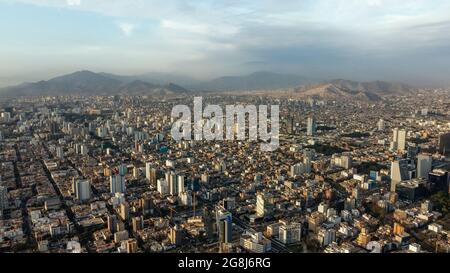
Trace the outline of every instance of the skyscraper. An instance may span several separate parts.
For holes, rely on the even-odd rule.
[[[152,185],[156,186],[157,180],[159,178],[158,175],[158,171],[155,165],[149,162],[146,163],[145,172],[146,178],[149,182]]]
[[[382,119],[380,119],[377,124],[378,130],[379,131],[384,131],[385,129],[385,121]]]
[[[312,136],[315,135],[316,129],[316,123],[314,117],[308,117],[307,122],[307,134],[308,136]]]
[[[404,129],[398,130],[400,129],[396,128],[394,129],[393,130],[393,136],[390,148],[393,151],[397,151],[403,153],[406,149],[406,137],[407,133]]]
[[[409,162],[409,160],[401,159],[403,160],[398,160],[391,162],[391,192],[395,192],[396,186],[399,182],[406,180],[412,179],[415,175],[414,173],[415,171],[414,165]]]
[[[439,137],[439,153],[443,155],[449,155],[450,153],[450,133],[445,133],[447,134],[441,134]]]
[[[89,180],[76,180],[74,183],[74,190],[76,198],[77,199],[81,201],[84,201],[90,199],[91,193],[90,184]]]
[[[128,170],[127,166],[125,164],[121,164],[119,167],[119,175],[121,176],[125,176],[127,174]]]
[[[0,186],[0,218],[3,214],[3,212],[6,208],[7,210],[8,205],[7,188],[3,186]],[[0,176],[0,180],[1,182],[1,178]]]
[[[273,213],[272,195],[268,193],[258,193],[257,195],[256,210],[256,214],[258,217],[262,217],[269,216]]]
[[[114,194],[117,193],[125,193],[126,190],[125,177],[118,174],[119,175],[116,175],[110,176],[110,193]]]
[[[147,162],[146,164],[145,171],[146,179],[150,181],[150,172],[152,167],[152,163],[151,162]]]
[[[57,158],[62,159],[64,156],[64,152],[62,147],[60,146],[59,145],[56,149],[56,154]]]
[[[417,177],[420,178],[427,178],[430,171],[431,171],[432,165],[432,157],[429,155],[423,154],[419,154],[417,157]]]
[[[219,235],[219,243],[222,244],[230,243],[232,240],[232,214],[224,209],[223,207],[216,207],[216,218]]]
[[[177,174],[176,176],[175,172],[170,172],[168,176],[169,180],[168,179],[169,190],[169,194],[172,195],[177,195],[178,193],[178,185]]]
[[[430,181],[430,188],[432,193],[440,191],[447,193],[450,193],[449,188],[449,172],[445,170],[441,169],[434,169],[433,171],[429,173],[428,178],[429,183]]]
[[[84,145],[84,144],[80,146],[80,154],[86,156],[88,153],[88,149],[87,145]]]

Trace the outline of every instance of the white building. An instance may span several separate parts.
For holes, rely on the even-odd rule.
[[[301,238],[301,224],[299,223],[289,223],[289,224],[282,222],[280,227],[279,228],[279,239],[282,243],[287,244],[292,244],[300,242]]]
[[[164,196],[165,195],[169,194],[169,186],[167,180],[163,178],[157,180],[157,190],[160,194]]]
[[[406,130],[403,129],[399,130],[398,128],[394,128],[396,129],[393,129],[393,137],[390,148],[392,150],[390,151],[395,151],[404,152],[406,149],[406,137],[407,133]]]
[[[273,210],[272,195],[268,193],[258,193],[257,195],[256,210],[256,214],[258,217],[262,217],[267,216],[271,214]]]
[[[264,237],[261,232],[256,232],[255,230],[249,229],[251,230],[247,230],[241,235],[240,242],[240,246],[249,251],[255,253],[265,253],[271,251],[271,241]]]

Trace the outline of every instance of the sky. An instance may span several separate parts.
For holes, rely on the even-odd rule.
[[[0,0],[0,86],[45,79],[79,70],[88,70],[128,75],[152,72],[164,72],[186,75],[203,80],[226,75],[242,75],[257,71],[269,71],[294,74],[321,79],[341,78],[361,81],[384,80],[403,82],[418,85],[450,85],[450,1],[444,0],[215,0]]]

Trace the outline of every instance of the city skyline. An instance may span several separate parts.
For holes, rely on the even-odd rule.
[[[448,39],[443,33],[449,30],[448,16],[450,5],[447,1],[390,1],[384,0],[356,1],[245,1],[172,1],[161,3],[154,1],[66,1],[0,0],[0,27],[4,42],[0,47],[0,57],[6,65],[0,69],[0,87],[45,79],[79,70],[101,71],[127,75],[160,72],[180,74],[204,80],[227,75],[241,75],[263,70],[322,79],[342,78],[361,81],[384,80],[420,85],[448,85],[449,63]]]

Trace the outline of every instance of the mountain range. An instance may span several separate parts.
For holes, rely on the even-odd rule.
[[[306,85],[296,88],[292,91],[293,95],[298,98],[312,98],[326,100],[342,100],[351,99],[365,101],[376,101],[380,100],[384,97],[387,97],[393,95],[406,95],[413,92],[414,88],[404,84],[380,81],[366,82],[359,82],[340,79],[318,84]]]
[[[179,95],[187,93],[188,90],[173,83],[168,83],[163,85],[151,83],[146,81],[135,79],[126,80],[114,77],[104,73],[96,73],[89,71],[79,71],[74,73],[57,77],[46,81],[41,81],[33,83],[27,83],[16,86],[4,88],[0,89],[0,96],[27,96],[68,95],[74,94],[83,95],[113,95],[118,94],[141,95]]]
[[[304,77],[293,75],[268,72],[256,72],[246,76],[230,76],[217,78],[206,82],[202,82],[186,77],[168,74],[156,73],[133,76],[124,76],[106,73],[96,73],[84,70],[54,78],[49,80],[23,84],[0,89],[0,96],[4,97],[62,95],[114,95],[119,94],[161,96],[177,96],[189,94],[193,91],[199,92],[204,91],[218,92],[231,91],[257,91],[268,92],[282,96],[287,95],[299,98],[336,99],[354,99],[375,101],[390,95],[404,95],[412,92],[413,88],[403,84],[379,81],[369,82],[359,82],[340,79],[321,83],[315,83]],[[170,81],[172,76],[175,81]],[[178,82],[184,82],[183,86]]]

